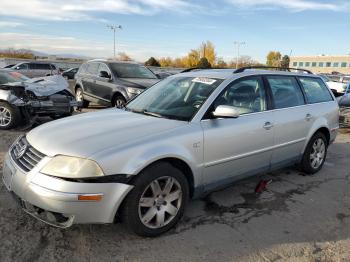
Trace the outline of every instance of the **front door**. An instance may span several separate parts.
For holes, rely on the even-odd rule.
[[[249,77],[241,80],[236,80],[225,89],[217,98],[210,109],[212,112],[218,105],[227,105],[235,107],[240,113],[239,118],[228,118],[216,119],[210,116],[210,111],[207,115],[201,122],[204,134],[204,178],[206,185],[206,189],[209,190],[243,177],[269,170],[274,139],[273,116],[273,112],[268,110],[268,106],[266,92],[261,77]]]

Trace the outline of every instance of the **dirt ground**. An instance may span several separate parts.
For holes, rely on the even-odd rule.
[[[350,131],[342,130],[335,143],[329,149],[329,154],[323,170],[315,176],[306,176],[292,168],[287,169],[242,181],[226,189],[213,193],[204,199],[191,201],[184,218],[178,226],[163,236],[154,239],[138,237],[127,232],[122,224],[106,225],[76,225],[68,229],[58,229],[38,222],[18,208],[6,191],[4,186],[0,181],[0,262],[13,261],[222,261],[346,261],[350,261],[350,171],[349,167],[350,147]],[[2,166],[3,157],[12,141],[24,131],[0,131],[0,165]],[[260,178],[274,180],[260,196],[254,193],[255,187]]]

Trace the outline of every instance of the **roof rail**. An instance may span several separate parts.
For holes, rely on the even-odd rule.
[[[238,69],[233,72],[234,74],[237,73],[241,73],[248,69],[276,69],[278,71],[286,71],[291,72],[291,70],[302,71],[309,74],[313,74],[310,70],[298,68],[284,68],[280,67],[266,66],[249,66],[247,67],[243,67]]]
[[[189,72],[196,70],[203,70],[203,68],[195,67],[191,67],[193,68],[188,68],[180,72],[180,73],[184,73]]]

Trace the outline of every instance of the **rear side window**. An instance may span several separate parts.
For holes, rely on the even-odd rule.
[[[331,101],[333,100],[329,90],[322,80],[319,78],[300,77],[299,79],[305,92],[308,103],[317,103]]]
[[[280,76],[267,76],[267,80],[271,88],[273,98],[276,110],[278,109],[297,106],[305,104],[304,98],[299,86],[295,78],[294,77]]]

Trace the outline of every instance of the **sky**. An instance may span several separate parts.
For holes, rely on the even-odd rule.
[[[113,33],[106,25],[121,25],[122,29],[116,32],[117,52],[125,52],[137,61],[144,61],[150,57],[177,57],[186,55],[189,50],[196,48],[204,41],[208,40],[214,43],[218,57],[221,57],[227,61],[233,60],[237,53],[234,45],[234,41],[245,42],[240,51],[241,55],[248,55],[260,62],[265,62],[267,53],[273,49],[288,55],[318,55],[322,54],[343,55],[350,53],[350,1],[345,0],[218,0],[53,0],[0,0],[0,49],[9,48],[25,48],[53,54],[75,54],[98,58],[113,57]]]

